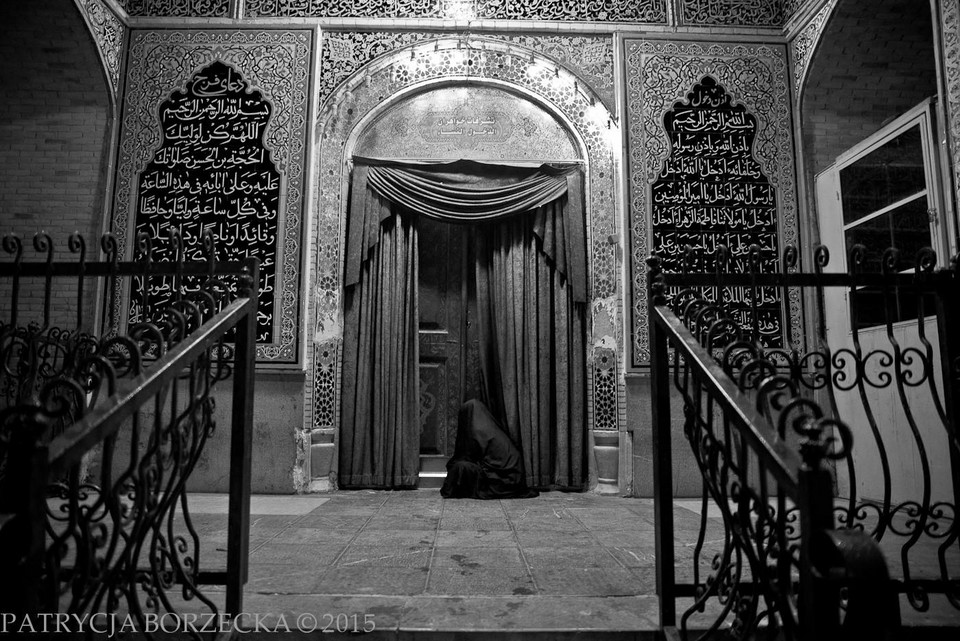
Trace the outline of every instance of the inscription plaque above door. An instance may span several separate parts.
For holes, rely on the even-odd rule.
[[[422,159],[525,160],[571,160],[579,157],[576,147],[565,129],[558,120],[535,103],[497,87],[477,85],[459,85],[432,89],[400,101],[366,129],[358,141],[356,154],[369,157]]]

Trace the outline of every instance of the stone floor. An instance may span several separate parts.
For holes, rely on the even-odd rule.
[[[546,493],[535,499],[493,501],[443,500],[436,489],[401,492],[343,492],[327,496],[253,497],[251,510],[249,579],[245,592],[245,609],[248,613],[346,615],[351,623],[369,613],[384,638],[407,638],[402,635],[432,630],[434,639],[459,638],[453,631],[524,633],[523,639],[649,639],[657,626],[655,587],[652,501],[586,494]],[[194,523],[200,533],[206,565],[222,561],[226,547],[226,501],[224,496],[193,495],[190,500]],[[696,539],[699,501],[675,508],[679,549]]]
[[[276,623],[282,614],[291,628],[300,615],[330,629],[374,627],[364,639],[427,639],[442,641],[457,639],[602,640],[653,639],[657,626],[653,500],[550,492],[533,499],[495,501],[443,500],[436,489],[400,492],[344,492],[321,496],[254,496],[251,503],[249,580],[245,590],[244,611]],[[193,522],[200,535],[202,567],[224,566],[226,546],[226,495],[193,495],[190,500]],[[674,510],[677,581],[691,581],[693,552],[700,522],[700,501],[676,501]],[[711,511],[700,565],[701,581],[722,541],[722,526]],[[948,609],[922,625],[960,624],[956,610]],[[222,601],[222,587],[209,588],[215,601]],[[336,631],[316,638],[339,638]]]

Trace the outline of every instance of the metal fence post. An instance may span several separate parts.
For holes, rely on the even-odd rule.
[[[960,295],[960,255],[952,260],[949,270],[945,270],[944,275],[948,275],[936,296],[936,305],[944,397],[944,409],[947,419],[948,439],[953,440],[950,449],[954,505],[960,504],[960,423],[958,417],[960,398],[960,334],[955,329],[960,321],[960,311],[958,307]]]
[[[44,603],[44,597],[49,596],[41,583],[45,547],[46,497],[48,478],[48,448],[36,442],[35,436],[42,432],[44,426],[35,416],[23,418],[8,443],[3,496],[0,496],[0,514],[8,520],[0,525],[0,586],[0,611],[20,615],[31,615],[50,607],[56,607],[56,602]]]
[[[250,490],[256,340],[258,264],[257,259],[246,259],[248,273],[244,277],[241,294],[248,297],[246,314],[237,326],[235,349],[235,368],[233,374],[231,449],[227,562],[226,613],[237,617],[242,611],[243,587],[248,577]]]
[[[674,555],[674,538],[671,435],[669,355],[665,336],[658,324],[655,306],[665,304],[659,258],[651,257],[648,261],[648,296],[649,306],[648,327],[651,349],[651,403],[655,528],[656,579],[661,629],[676,626],[676,607]]]
[[[833,529],[833,478],[829,470],[822,466],[819,455],[810,454],[805,445],[800,445],[805,461],[799,471],[799,505],[801,534],[799,596],[798,603],[801,638],[831,641],[840,638],[840,598],[839,587],[818,571],[815,542],[825,532]]]

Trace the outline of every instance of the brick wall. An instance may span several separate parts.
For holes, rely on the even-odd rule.
[[[841,0],[825,31],[819,48],[812,63],[801,107],[804,145],[810,168],[816,174],[832,163],[838,155],[878,130],[889,121],[936,92],[935,56],[932,39],[932,24],[927,0]]]
[[[109,113],[108,89],[92,38],[72,0],[44,0],[40,2],[0,2],[0,85],[4,94],[0,104],[0,235],[14,231],[27,241],[41,228],[54,238],[58,258],[67,258],[67,236],[77,230],[88,238],[88,257],[93,255],[101,229],[105,169],[104,165]],[[58,325],[73,317],[76,300],[74,284],[54,291],[54,308]],[[43,281],[24,283],[22,296],[28,297],[31,317],[38,319]],[[10,295],[0,288],[0,313],[6,318]],[[33,254],[29,241],[25,258]]]

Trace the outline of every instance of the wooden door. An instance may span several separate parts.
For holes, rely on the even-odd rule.
[[[421,438],[420,443],[421,463],[427,456],[445,459],[453,454],[459,408],[464,399],[465,361],[465,347],[468,322],[466,311],[469,297],[467,271],[467,227],[443,223],[420,216],[418,220],[419,270],[418,294],[419,314],[419,370]]]

